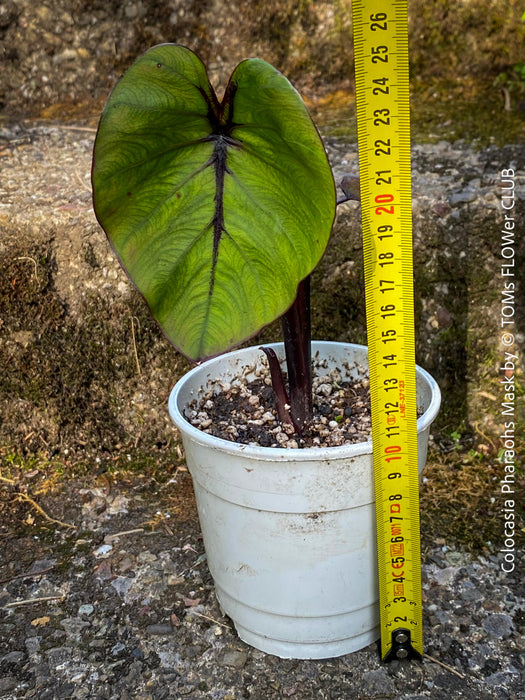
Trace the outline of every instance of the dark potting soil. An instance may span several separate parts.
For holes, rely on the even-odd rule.
[[[204,395],[189,406],[186,417],[192,425],[207,433],[230,441],[267,447],[293,448],[338,446],[366,441],[370,439],[371,427],[369,381],[364,372],[356,378],[347,379],[347,374],[335,368],[321,377],[317,371],[319,364],[314,365],[313,386],[314,419],[301,435],[297,435],[293,426],[279,422],[268,368],[255,369],[249,374],[257,376],[250,381],[241,378],[231,383],[218,380]]]

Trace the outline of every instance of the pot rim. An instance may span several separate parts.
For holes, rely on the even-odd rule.
[[[185,385],[212,364],[233,355],[237,357],[251,353],[261,347],[257,345],[231,351],[206,361],[193,368],[177,381],[170,393],[168,407],[171,418],[180,432],[199,444],[237,456],[243,455],[262,460],[294,462],[317,460],[331,460],[355,457],[359,455],[372,453],[372,440],[347,445],[324,447],[283,448],[256,446],[234,442],[208,434],[193,426],[184,416],[178,405],[179,396]],[[417,420],[417,434],[429,429],[438,412],[441,401],[441,395],[438,384],[426,370],[416,365],[416,376],[428,384],[431,391],[431,400],[426,410]],[[316,346],[343,346],[368,351],[368,346],[334,341],[312,341],[312,353]],[[268,348],[283,348],[283,342],[264,344]]]

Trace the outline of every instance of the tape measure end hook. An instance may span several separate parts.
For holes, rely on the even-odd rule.
[[[391,643],[391,647],[387,654],[383,657],[381,650],[381,643],[379,640],[380,655],[384,663],[388,663],[397,660],[415,660],[422,661],[422,654],[417,651],[412,645],[411,638],[411,634],[410,630],[403,628],[398,628],[392,632]]]

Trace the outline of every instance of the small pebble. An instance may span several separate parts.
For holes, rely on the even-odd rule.
[[[332,393],[332,387],[329,383],[325,383],[320,385],[317,387],[317,392],[323,396],[326,397],[330,396]]]
[[[94,553],[95,557],[100,558],[108,556],[111,551],[112,551],[113,547],[113,546],[108,544],[104,544],[102,545],[96,549]]]
[[[219,660],[220,665],[227,666],[237,669],[240,669],[244,667],[248,659],[248,655],[246,651],[229,648],[226,648]]]
[[[512,619],[509,615],[503,614],[491,614],[482,622],[483,629],[492,637],[498,639],[506,639],[512,634],[514,627]]]
[[[92,614],[94,610],[94,606],[90,604],[84,604],[79,607],[78,612],[79,615],[88,615],[88,616]]]

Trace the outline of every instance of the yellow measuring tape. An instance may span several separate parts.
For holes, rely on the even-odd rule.
[[[356,92],[368,340],[369,352],[378,554],[381,627],[381,657],[386,661],[398,658],[419,658],[423,651],[418,470],[413,291],[412,234],[407,0],[352,0],[356,73]]]

